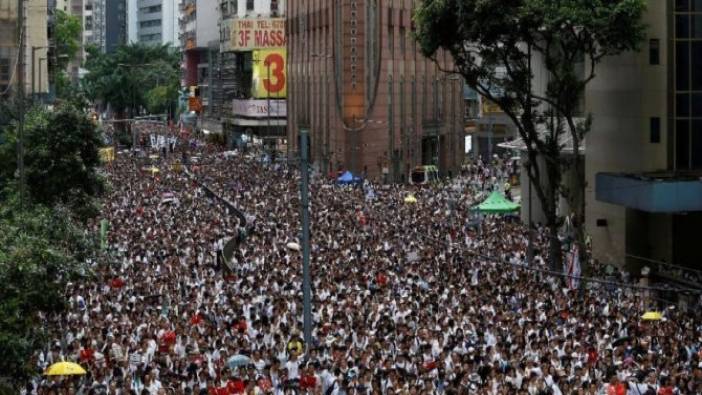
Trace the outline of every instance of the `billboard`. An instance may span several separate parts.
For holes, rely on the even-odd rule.
[[[230,31],[229,50],[234,51],[248,51],[256,49],[286,47],[285,18],[238,18],[230,20]]]
[[[252,96],[257,99],[270,98],[285,98],[287,85],[286,78],[286,48],[277,48],[275,49],[262,49],[253,51],[253,73]]]
[[[239,116],[254,118],[262,118],[270,116],[283,118],[287,116],[286,107],[286,100],[245,100],[233,99],[233,114]],[[270,110],[268,105],[270,101]]]

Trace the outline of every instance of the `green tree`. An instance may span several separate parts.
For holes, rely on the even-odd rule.
[[[597,67],[604,58],[638,49],[646,30],[641,18],[645,8],[645,0],[423,0],[415,11],[414,18],[417,27],[415,37],[425,55],[435,58],[439,49],[448,50],[455,62],[455,67],[446,71],[461,74],[468,85],[484,97],[496,103],[514,123],[527,148],[527,172],[544,212],[550,237],[549,254],[551,267],[558,270],[561,265],[561,244],[557,236],[563,220],[557,213],[558,196],[562,193],[576,206],[575,231],[584,258],[584,197],[585,181],[583,161],[562,155],[562,133],[572,138],[574,152],[578,152],[591,122],[577,122],[581,116],[580,103],[588,83],[594,78]],[[568,166],[574,166],[577,180],[575,190],[561,189],[563,171]],[[534,67],[538,67],[548,75],[547,89],[538,90],[534,78]],[[439,66],[446,65],[434,58]]]
[[[3,285],[0,289],[0,354],[0,393],[18,393],[19,386],[32,376],[40,374],[32,356],[45,346],[49,335],[46,317],[64,312],[66,299],[64,293],[68,282],[90,275],[90,269],[85,263],[97,250],[94,238],[90,238],[71,220],[72,214],[64,207],[58,206],[52,209],[41,206],[34,206],[23,211],[15,199],[6,199],[0,207],[0,281]],[[3,388],[3,384],[12,388]]]
[[[56,61],[53,76],[58,97],[63,98],[75,95],[76,87],[72,85],[68,76],[66,70],[70,61],[75,59],[81,47],[81,33],[82,31],[80,19],[61,10],[57,10],[55,16],[55,23]]]
[[[80,218],[84,220],[96,216],[98,208],[96,198],[100,196],[104,189],[104,181],[97,171],[99,163],[98,148],[103,144],[93,122],[82,112],[69,104],[60,104],[53,112],[37,107],[27,114],[25,128],[25,170],[27,191],[32,202],[52,207],[58,204],[67,205]],[[11,129],[4,135],[6,142],[0,146],[0,180],[16,180],[17,157],[16,144],[17,138],[16,129]]]
[[[96,48],[89,48],[85,66],[88,72],[83,81],[84,88],[88,97],[92,100],[100,102],[104,105],[110,104],[118,115],[123,115],[128,112],[137,116],[140,108],[149,108],[149,104],[163,107],[165,103],[158,103],[158,98],[169,99],[178,97],[170,94],[171,89],[178,90],[179,78],[180,54],[171,47],[167,46],[151,46],[140,44],[132,44],[118,48],[114,53],[103,54]],[[164,86],[168,88],[165,92],[161,89],[151,92],[155,87]]]

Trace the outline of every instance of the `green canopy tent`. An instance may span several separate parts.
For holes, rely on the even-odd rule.
[[[487,199],[480,204],[472,208],[482,214],[505,214],[514,212],[520,209],[520,205],[508,200],[499,191],[493,191],[488,197]]]

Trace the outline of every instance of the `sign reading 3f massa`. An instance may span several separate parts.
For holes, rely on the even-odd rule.
[[[230,35],[229,50],[234,51],[246,51],[258,49],[286,47],[285,18],[263,18],[249,19],[245,18],[239,19],[230,19]]]

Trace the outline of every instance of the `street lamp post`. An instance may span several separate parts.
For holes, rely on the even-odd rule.
[[[308,145],[309,132],[307,128],[300,128],[301,180],[300,186],[301,190],[302,244],[303,274],[303,330],[306,355],[310,348],[312,340],[311,288],[310,257],[309,215],[308,176],[308,162],[309,158]]]
[[[132,152],[135,152],[136,148],[137,138],[136,131],[133,127],[133,123],[135,118],[135,110],[136,105],[135,100],[135,93],[136,89],[132,83],[131,90],[131,102],[130,115],[131,121],[129,122],[132,136]],[[132,64],[118,63],[117,67],[132,68],[148,66],[153,66],[155,63]]]

